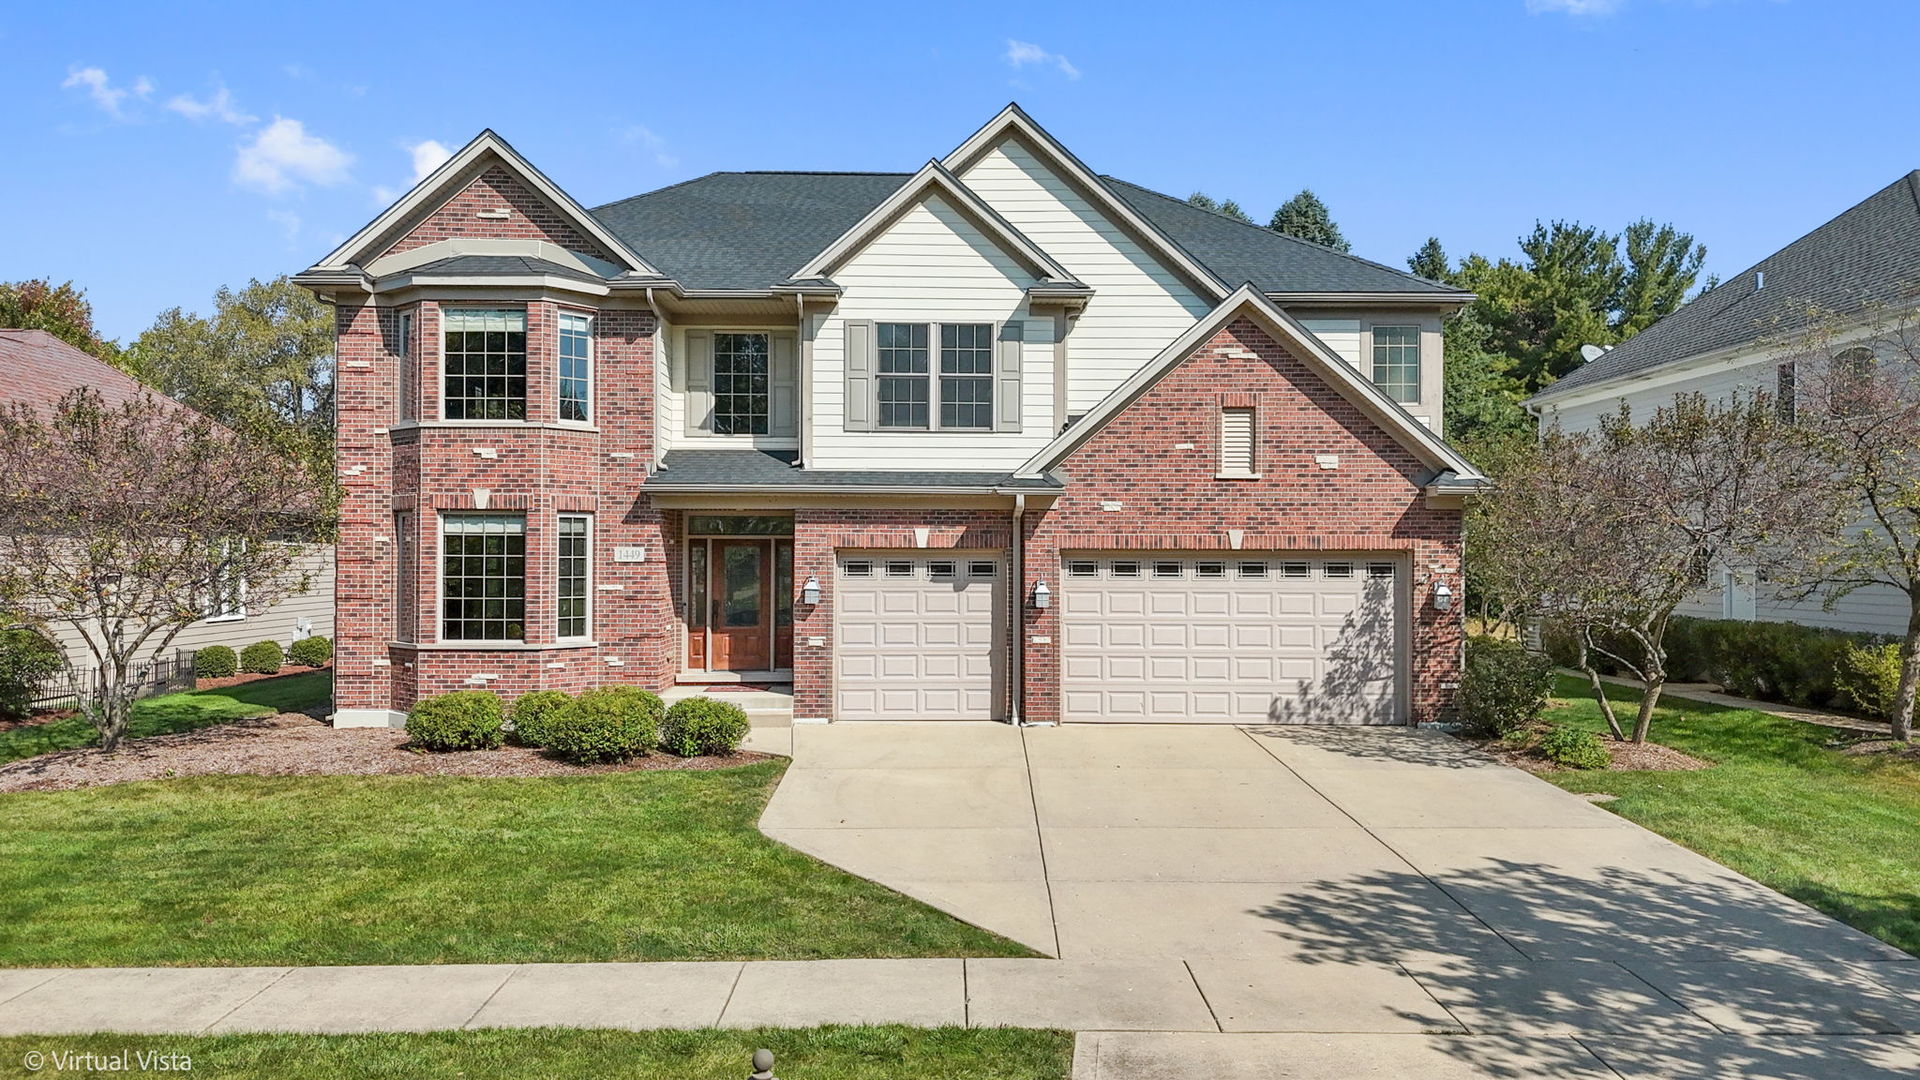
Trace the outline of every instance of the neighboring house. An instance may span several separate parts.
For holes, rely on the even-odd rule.
[[[0,329],[0,407],[23,403],[42,408],[51,407],[72,390],[84,386],[96,390],[108,406],[120,406],[147,394],[167,400],[121,371],[41,330]],[[229,596],[214,602],[206,618],[185,628],[173,640],[171,648],[188,651],[219,643],[237,648],[268,638],[285,645],[302,636],[333,634],[333,550],[327,546],[306,557],[314,578],[310,590],[266,609],[252,609],[246,603],[243,583]],[[98,663],[77,630],[55,621],[47,625],[72,666],[87,670]]]
[[[1015,106],[943,157],[909,173],[720,172],[587,211],[488,131],[299,279],[338,309],[340,477],[345,488],[338,583],[337,725],[397,724],[418,696],[480,685],[507,694],[615,683],[792,682],[795,718],[1403,723],[1445,716],[1461,666],[1461,503],[1484,479],[1441,439],[1441,318],[1471,298],[1449,287],[1222,217],[1090,170]]]
[[[1920,284],[1920,170],[1908,174],[1775,253],[1686,303],[1678,311],[1572,372],[1526,403],[1543,423],[1572,431],[1589,430],[1624,404],[1643,418],[1681,393],[1698,393],[1721,401],[1739,391],[1761,389],[1791,403],[1796,387],[1791,363],[1783,364],[1783,343],[1812,327],[1816,309],[1846,322],[1852,316],[1864,324],[1873,314],[1913,303]],[[1787,601],[1770,595],[1761,574],[1749,567],[1711,567],[1709,588],[1681,607],[1680,614],[1700,617],[1774,621],[1903,635],[1911,607],[1905,594],[1883,587],[1866,588],[1839,598],[1828,611],[1820,598]]]

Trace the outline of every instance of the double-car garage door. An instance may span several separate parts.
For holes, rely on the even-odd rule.
[[[1069,722],[1184,722],[1381,724],[1403,722],[1399,677],[1405,645],[1400,627],[1402,562],[1388,558],[1158,555],[1132,552],[1118,555],[1069,553],[1063,561],[1061,644],[1063,719]]]
[[[1380,724],[1404,722],[1404,561],[1390,556],[1303,556],[1067,553],[1057,583],[1062,718],[1067,722]],[[835,584],[835,717],[843,720],[1004,719],[1006,702],[1008,600],[1005,563],[999,553],[841,552]]]

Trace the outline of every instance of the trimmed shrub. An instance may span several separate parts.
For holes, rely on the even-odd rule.
[[[1866,715],[1890,721],[1897,701],[1901,672],[1900,645],[1892,643],[1874,646],[1861,646],[1849,642],[1837,666],[1836,681],[1842,693]]]
[[[1546,657],[1530,652],[1519,642],[1487,636],[1475,636],[1468,639],[1463,675],[1457,699],[1460,722],[1467,733],[1487,737],[1504,736],[1533,722],[1544,711],[1554,675]]]
[[[680,757],[730,753],[736,749],[749,730],[749,722],[743,709],[733,703],[705,696],[697,695],[680,700],[667,709],[661,729],[660,747]]]
[[[276,641],[259,641],[242,649],[239,655],[239,667],[242,672],[264,674],[278,674],[284,663],[285,655],[282,648]]]
[[[322,667],[331,660],[333,653],[333,643],[329,637],[314,635],[294,641],[287,654],[292,663],[311,668]]]
[[[224,645],[205,646],[195,651],[193,659],[194,673],[195,677],[205,679],[230,677],[238,672],[238,659],[234,649]]]
[[[406,730],[413,745],[432,751],[457,751],[500,748],[504,740],[504,718],[500,699],[493,692],[482,690],[461,690],[424,698],[416,703],[406,722]]]
[[[518,746],[543,747],[547,745],[548,725],[553,716],[571,704],[573,699],[568,693],[556,690],[542,690],[523,694],[513,702],[509,715],[513,740]]]
[[[589,763],[625,760],[648,752],[658,745],[659,726],[665,710],[663,701],[655,694],[633,687],[609,687],[584,691],[546,720],[545,746],[570,762]]]
[[[1611,764],[1611,758],[1600,738],[1593,731],[1562,725],[1553,728],[1542,737],[1537,746],[1539,753],[1548,760],[1563,767],[1582,770],[1605,769]]]
[[[40,684],[60,671],[65,663],[59,648],[41,634],[29,629],[0,630],[0,720],[25,720],[31,716],[33,697]]]

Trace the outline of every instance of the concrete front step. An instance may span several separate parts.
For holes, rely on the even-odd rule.
[[[717,689],[711,685],[695,685],[689,684],[672,687],[662,693],[662,698],[670,705],[676,701],[695,696],[705,696],[731,703],[746,711],[749,720],[757,726],[783,726],[791,722],[793,694],[789,688],[769,690],[741,690]]]

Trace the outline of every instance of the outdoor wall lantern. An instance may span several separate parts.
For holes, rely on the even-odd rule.
[[[1037,609],[1046,609],[1050,607],[1051,601],[1051,591],[1044,579],[1037,582],[1032,594],[1033,606]]]
[[[1440,582],[1435,585],[1433,593],[1433,605],[1436,610],[1449,611],[1453,605],[1453,592],[1445,582]]]
[[[801,591],[801,602],[808,605],[817,605],[820,600],[820,586],[817,577],[810,576],[803,585]]]

